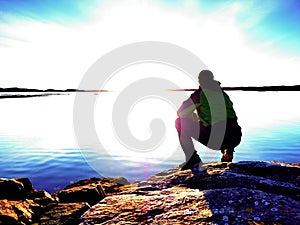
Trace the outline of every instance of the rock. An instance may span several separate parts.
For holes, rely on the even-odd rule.
[[[58,200],[52,197],[49,193],[44,190],[33,190],[28,194],[28,198],[33,200],[34,202],[39,204],[42,205],[46,205],[50,203],[58,201]]]
[[[174,187],[157,191],[152,191],[145,195],[131,194],[116,195],[107,197],[99,203],[86,212],[82,217],[83,220],[82,225],[91,224],[104,224],[109,221],[111,224],[116,223],[119,221],[129,221],[133,224],[166,224],[166,220],[170,224],[175,221],[182,221],[185,217],[189,219],[191,223],[196,221],[195,215],[201,214],[202,218],[209,218],[211,214],[204,199],[204,195],[198,191],[181,187]],[[194,203],[195,205],[191,207]]]
[[[32,225],[55,225],[70,225],[79,224],[79,219],[82,214],[87,210],[88,210],[90,206],[85,202],[82,202],[78,203],[52,203],[47,206],[44,213],[37,222]]]
[[[120,185],[129,185],[130,183],[126,178],[122,177],[107,177],[107,179],[109,179],[111,181],[116,183]]]
[[[12,201],[8,200],[4,199],[6,200],[0,200],[0,209],[1,207],[0,214],[0,224],[18,224],[16,225],[30,224],[35,218],[35,212],[37,215],[40,210],[41,210],[38,204],[35,204],[32,200],[18,201]]]
[[[18,216],[13,207],[10,201],[6,200],[0,200],[0,209],[1,207],[0,214],[0,224],[22,224],[18,222]]]
[[[178,166],[164,171],[143,181],[120,187],[120,192],[105,198],[85,212],[81,218],[81,225],[94,224],[122,224],[126,222],[133,224],[300,224],[300,188],[299,183],[300,167],[296,164],[245,161],[236,163],[206,163],[203,171],[181,171]]]
[[[95,204],[105,197],[105,193],[100,183],[97,184],[93,183],[92,183],[80,186],[68,187],[65,189],[55,193],[54,196],[58,198],[60,202],[68,203],[73,202],[86,202],[90,204],[90,205],[94,205]]]
[[[12,179],[0,178],[0,199],[16,200],[25,199],[27,193],[25,187],[24,189],[24,185],[20,182],[16,180]]]
[[[69,189],[75,187],[94,184],[96,185],[100,184],[104,190],[106,196],[107,196],[121,192],[120,191],[120,187],[121,187],[124,185],[121,183],[130,184],[126,179],[122,177],[118,177],[100,178],[94,178],[96,177],[92,178],[81,180],[72,184],[68,185],[65,189]]]
[[[300,181],[299,172],[300,168],[296,166],[289,164],[277,162],[270,163],[266,162],[259,162],[244,161],[237,163],[233,163],[229,165],[232,172],[236,172],[240,174],[250,175],[254,176],[261,177],[274,181],[283,182],[294,184],[299,186],[300,185]]]
[[[0,178],[0,196],[2,200],[0,200],[0,224],[31,224],[34,220],[38,218],[43,211],[46,205],[51,202],[55,202],[51,195],[45,191],[39,191],[34,189],[29,179],[27,178],[18,178],[10,179]]]
[[[252,222],[261,220],[266,224],[271,224],[275,222],[283,224],[298,224],[300,221],[299,219],[295,219],[295,217],[299,212],[300,203],[299,202],[281,195],[277,195],[257,190],[253,190],[245,188],[226,188],[222,189],[219,189],[204,191],[205,198],[209,201],[209,208],[213,211],[222,207],[225,209],[224,214],[217,213],[213,213],[212,217],[210,218],[212,222],[224,221],[224,215],[227,217],[230,224],[246,224],[248,220],[248,222]],[[270,207],[262,204],[256,205],[255,201],[261,202],[264,199],[268,199],[270,203]],[[227,199],[232,199],[233,203],[229,207],[226,203]],[[274,210],[276,207],[278,210]],[[279,209],[280,209],[280,213],[278,213]],[[286,223],[287,220],[290,223]]]
[[[26,192],[29,192],[34,190],[33,186],[29,179],[27,178],[13,178],[15,179],[11,179],[13,180],[21,183],[23,186]]]
[[[148,179],[130,184],[123,178],[89,178],[69,185],[63,190],[52,195],[42,190],[35,190],[27,178],[4,179],[0,179],[0,224],[15,224],[19,225],[32,224],[59,224],[68,225],[79,224],[83,225],[94,224],[300,224],[300,164],[290,164],[278,162],[262,162],[245,161],[236,163],[206,163],[201,170],[189,170],[183,171],[177,166],[150,177]]]
[[[95,224],[104,224],[107,222],[130,221],[139,224],[168,224],[181,222],[181,224],[219,223],[226,222],[230,224],[248,224],[247,221],[258,221],[258,218],[268,224],[273,222],[284,223],[288,220],[292,224],[298,224],[300,220],[295,218],[299,212],[300,205],[297,201],[280,196],[263,192],[237,188],[229,188],[213,190],[199,191],[196,189],[192,189],[180,187],[172,187],[159,191],[152,191],[145,195],[130,194],[111,196],[106,198],[86,212],[82,217],[83,222],[80,225]],[[280,214],[268,206],[255,207],[253,200],[260,200],[264,198],[269,199],[272,205],[276,205],[281,209]],[[229,207],[225,202],[229,199],[233,199],[233,204]]]
[[[125,183],[128,182],[125,178],[113,178],[109,179],[105,178],[92,178],[79,181],[69,185],[63,190],[56,193],[52,196],[44,190],[35,190],[28,178],[18,178],[10,179],[2,178],[0,181],[0,205],[0,224],[31,224],[35,222],[38,224],[78,224],[80,216],[92,205],[98,202],[106,196],[106,193],[111,194],[119,193],[121,185],[112,180],[114,180]]]
[[[97,178],[93,177],[93,178],[86,179],[73,183],[69,185],[63,190],[56,192],[53,196],[58,198],[60,202],[86,202],[92,205],[96,204],[98,202],[106,196],[115,194],[120,192],[120,188],[124,184],[119,184],[112,180],[119,181],[123,183],[130,183],[126,179],[122,177],[114,178]]]
[[[238,163],[232,163],[228,164],[228,167],[222,168],[223,163],[210,164],[204,173],[194,173],[192,177],[186,181],[187,186],[193,188],[198,188],[201,190],[222,188],[226,187],[231,188],[235,187],[255,189],[276,194],[281,194],[300,201],[300,184],[296,178],[300,173],[300,168],[288,166],[283,166],[275,164],[274,165],[264,162],[240,162]],[[276,171],[280,171],[279,174],[272,172],[272,168]],[[250,170],[244,169],[246,166]],[[285,173],[285,179],[282,173]]]

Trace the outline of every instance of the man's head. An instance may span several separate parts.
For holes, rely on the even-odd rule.
[[[204,84],[211,83],[213,80],[214,82],[214,77],[212,72],[209,70],[202,70],[199,74],[198,78],[199,82],[200,83]]]

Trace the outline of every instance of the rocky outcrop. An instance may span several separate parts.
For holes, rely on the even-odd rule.
[[[63,190],[56,193],[55,195],[59,200],[59,201],[64,203],[81,202],[86,202],[90,204],[90,205],[94,205],[95,204],[105,197],[105,194],[101,184],[96,184],[91,183],[86,185],[69,188]]]
[[[177,167],[164,171],[143,181],[122,187],[120,193],[105,198],[82,215],[81,225],[94,224],[123,224],[127,222],[131,224],[300,224],[300,166],[275,162],[270,163],[249,161],[236,163],[214,163],[204,164],[200,171],[196,170],[190,170],[182,171]]]
[[[80,216],[92,206],[107,196],[118,192],[121,185],[113,181],[113,179],[101,178],[91,178],[79,181],[68,186],[63,190],[57,192],[51,195],[47,192],[43,190],[35,190],[32,185],[29,179],[25,178],[6,179],[2,178],[0,181],[0,224],[8,225],[25,225],[29,224],[44,225],[56,224],[61,225],[72,225],[80,223]],[[124,178],[118,178],[125,182],[129,182]]]
[[[35,219],[35,215],[41,210],[41,208],[31,200],[27,200],[27,199],[23,201],[21,200],[17,201],[2,199],[4,200],[0,200],[0,224],[31,224],[31,222]]]
[[[90,206],[87,202],[77,202],[75,203],[56,203],[48,204],[45,209],[42,215],[37,219],[36,223],[33,224],[38,225],[46,225],[55,224],[62,225],[60,224],[69,225],[74,225],[79,223],[79,219],[82,214],[91,207]]]
[[[64,189],[51,195],[45,191],[34,189],[27,178],[5,179],[0,179],[0,224],[25,224],[46,225],[51,224],[70,225],[78,224],[82,225],[95,224],[300,224],[300,165],[275,162],[261,162],[246,161],[235,163],[206,163],[200,169],[181,171],[179,166],[164,171],[145,180],[129,184],[125,178],[89,178],[69,185]]]
[[[42,191],[34,190],[30,181],[26,178],[21,178],[11,179],[1,178],[0,181],[0,224],[31,224],[38,216],[43,210],[43,206],[38,203],[45,202],[49,203],[55,201],[48,192]]]

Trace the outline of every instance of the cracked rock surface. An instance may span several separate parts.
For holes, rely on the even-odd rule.
[[[275,162],[261,162],[246,161],[235,163],[211,163],[205,164],[201,171],[195,170],[181,171],[178,166],[164,171],[145,180],[121,187],[119,193],[105,198],[82,215],[81,220],[81,225],[94,224],[300,224],[300,168],[298,164],[290,164]]]

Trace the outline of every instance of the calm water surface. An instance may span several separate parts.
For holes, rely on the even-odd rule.
[[[124,176],[130,181],[141,180],[164,169],[177,165],[183,161],[184,157],[180,149],[175,150],[167,159],[157,155],[152,158],[137,158],[122,156],[103,151],[99,154],[93,153],[93,146],[86,146],[86,149],[79,149],[73,130],[73,106],[75,94],[65,95],[16,99],[0,99],[1,114],[0,121],[0,155],[1,159],[0,170],[0,177],[29,177],[35,188],[53,192],[62,188],[71,182],[94,176]],[[229,92],[239,117],[239,121],[243,129],[243,140],[236,150],[234,161],[247,160],[272,160],[291,162],[300,162],[300,114],[295,100],[300,98],[300,93],[294,92]],[[204,151],[202,145],[196,145],[200,155],[204,161],[219,161],[220,153],[213,151]],[[175,131],[168,138],[177,143],[177,137]],[[99,165],[97,172],[89,165]],[[107,148],[114,148],[113,144]]]

